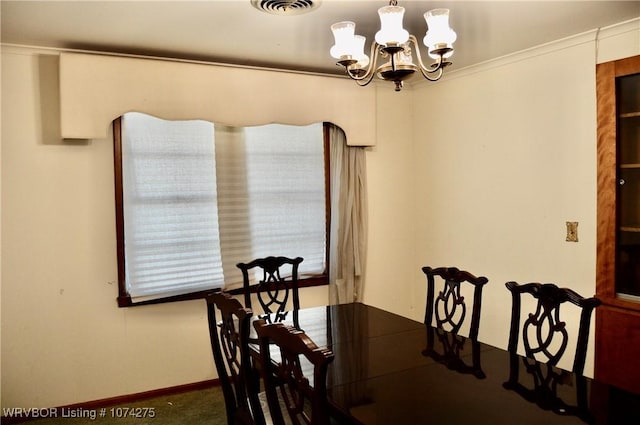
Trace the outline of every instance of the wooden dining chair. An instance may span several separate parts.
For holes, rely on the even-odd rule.
[[[568,288],[561,288],[551,283],[529,283],[521,285],[512,281],[505,284],[512,295],[512,309],[508,349],[512,353],[516,353],[520,336],[524,345],[525,356],[532,359],[540,360],[552,366],[556,366],[565,353],[568,344],[569,336],[566,326],[560,315],[561,306],[567,302],[578,307],[581,311],[575,350],[573,361],[572,372],[582,375],[584,368],[588,342],[590,323],[593,310],[602,303],[597,297],[585,298]],[[523,293],[531,296],[535,302],[535,309],[527,314],[525,321],[521,323],[521,309]]]
[[[512,309],[508,349],[510,356],[509,380],[503,384],[505,388],[516,392],[520,396],[546,410],[551,410],[560,415],[568,415],[577,416],[590,423],[592,418],[587,407],[587,387],[583,373],[588,343],[590,323],[593,310],[602,303],[596,297],[585,298],[568,288],[561,288],[554,284],[529,283],[521,285],[513,281],[505,283],[512,296]],[[561,369],[557,367],[568,346],[569,336],[566,325],[560,315],[561,306],[567,302],[574,305],[580,309],[580,318],[571,372]],[[535,307],[526,316],[525,320],[521,322],[521,312],[524,294],[528,295],[534,302]],[[571,400],[564,400],[560,395],[562,387],[571,388]],[[520,338],[522,338],[525,357],[520,357],[517,353]],[[520,363],[524,366],[524,373],[520,373]]]
[[[483,286],[489,281],[486,277],[477,277],[470,273],[454,267],[441,267],[437,268],[423,267],[422,270],[427,278],[427,297],[424,322],[426,327],[427,337],[427,345],[422,354],[435,360],[460,373],[471,374],[480,379],[486,378],[485,372],[481,368],[479,343],[477,339],[479,327]],[[463,283],[473,289],[473,300],[468,304],[460,289]],[[469,341],[463,336],[458,334],[466,319],[469,323]],[[464,359],[462,354],[466,346],[471,347],[471,359]],[[467,315],[468,305],[471,309],[471,316]],[[439,343],[436,349],[436,339]]]
[[[265,425],[269,417],[265,418],[259,399],[259,381],[251,362],[251,357],[248,343],[252,313],[250,309],[243,307],[241,303],[226,293],[217,292],[210,294],[206,297],[210,338],[216,368],[223,392],[228,425]],[[217,319],[216,310],[220,311],[220,320]]]
[[[265,315],[274,314],[276,318],[284,314],[288,308],[290,299],[292,309],[297,311],[300,307],[298,285],[298,267],[304,258],[298,257],[294,258],[269,256],[269,257],[255,259],[248,263],[239,263],[235,265],[241,270],[243,277],[243,291],[246,308],[252,308],[251,294],[255,292],[262,311]],[[255,282],[251,275],[254,270],[261,270],[262,277]]]
[[[328,410],[327,390],[326,386],[328,365],[334,360],[334,355],[329,349],[318,347],[304,332],[281,323],[268,324],[264,319],[253,321],[258,337],[264,385],[271,418],[274,425],[282,425],[290,423],[294,425],[327,425],[333,423]],[[302,359],[306,359],[313,367],[313,382],[303,372]],[[272,356],[272,349],[278,354]]]
[[[427,278],[427,297],[424,322],[429,325],[433,325],[434,317],[436,327],[457,335],[467,317],[468,304],[471,306],[471,312],[468,335],[470,339],[477,339],[479,328],[483,286],[488,283],[487,277],[477,277],[470,273],[454,267],[441,267],[437,268],[423,267],[422,270]],[[467,303],[461,292],[462,283],[470,284],[473,288],[473,299],[472,303]],[[436,280],[441,281],[438,292],[436,297]]]

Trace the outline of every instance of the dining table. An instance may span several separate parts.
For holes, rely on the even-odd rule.
[[[332,350],[334,358],[328,369],[327,394],[332,417],[339,423],[363,425],[475,424],[501,425],[604,424],[640,424],[640,395],[627,392],[589,377],[563,370],[479,341],[466,338],[379,308],[361,303],[349,303],[300,309],[266,317],[267,322],[279,321],[304,331],[315,344]],[[303,362],[303,370],[311,371],[311,365]],[[312,379],[313,373],[304,373]]]

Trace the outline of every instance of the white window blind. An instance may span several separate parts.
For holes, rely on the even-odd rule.
[[[323,131],[322,123],[305,126],[291,126],[274,124],[256,127],[234,128],[216,126],[216,146],[218,185],[218,200],[226,287],[231,288],[241,286],[242,275],[235,265],[239,262],[248,262],[255,258],[270,256],[302,257],[304,261],[299,266],[299,277],[309,277],[325,273],[326,253],[326,219]]]
[[[241,286],[242,276],[235,264],[270,255],[305,258],[298,273],[303,277],[324,274],[326,256],[324,151],[322,123],[303,127],[276,125],[242,128],[220,126],[202,121],[166,121],[138,113],[128,113],[123,116],[122,135],[123,202],[126,288],[133,301],[183,294],[213,288]]]
[[[137,300],[188,293],[223,286],[218,227],[215,164],[215,153],[213,124],[202,121],[166,121],[138,113],[127,113],[122,121],[124,239],[126,286],[131,298]]]

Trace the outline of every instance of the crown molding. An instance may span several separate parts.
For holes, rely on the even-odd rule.
[[[454,79],[464,77],[526,60],[556,52],[587,43],[595,43],[598,32],[596,29],[558,40],[536,46],[520,51],[506,55],[456,70],[451,71],[437,82],[445,82]],[[416,88],[425,84],[425,83],[434,84],[433,82],[423,81],[419,81],[413,84]]]

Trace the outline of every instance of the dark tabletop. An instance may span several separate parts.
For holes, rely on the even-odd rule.
[[[336,354],[328,373],[328,395],[335,415],[351,422],[368,425],[425,424],[545,424],[640,424],[640,395],[628,393],[590,379],[528,360],[498,348],[443,332],[407,318],[359,303],[305,309],[288,313],[284,322],[300,328],[319,346],[327,346]],[[434,341],[430,351],[427,346],[429,335]]]

